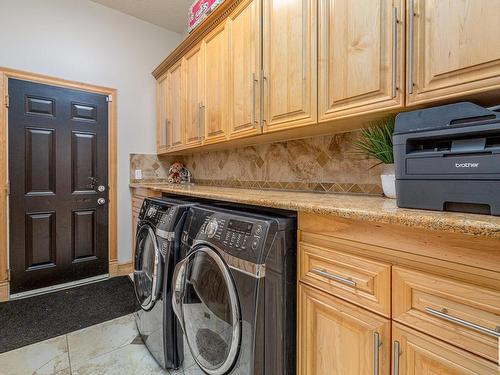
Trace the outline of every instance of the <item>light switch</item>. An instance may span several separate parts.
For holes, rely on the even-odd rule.
[[[135,172],[135,179],[138,180],[142,179],[142,170],[140,169],[136,169]]]

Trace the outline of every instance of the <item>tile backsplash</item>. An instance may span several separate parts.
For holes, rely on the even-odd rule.
[[[131,154],[130,180],[135,181],[135,169],[142,169],[143,178],[142,182],[166,181],[169,165],[175,161],[181,161],[192,173],[192,182],[202,185],[208,185],[263,189],[301,190],[337,193],[382,194],[380,179],[381,166],[373,167],[377,162],[358,154],[353,145],[360,134],[358,130],[348,133],[320,136],[303,139],[214,151],[200,152],[175,157],[138,154]]]

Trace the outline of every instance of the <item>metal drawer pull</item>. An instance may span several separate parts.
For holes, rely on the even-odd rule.
[[[256,79],[256,75],[254,72],[252,75],[252,117],[251,119],[252,125],[255,129],[257,123],[256,118],[256,83],[259,81]]]
[[[463,326],[482,333],[498,338],[500,338],[500,332],[498,331],[487,328],[481,326],[447,314],[447,313],[436,310],[426,306],[425,311],[428,313],[443,319]]]
[[[393,375],[399,375],[399,364],[400,348],[400,344],[398,341],[394,341],[393,356]]]
[[[393,22],[392,27],[393,38],[392,59],[393,68],[392,75],[392,96],[393,98],[397,96],[397,32],[398,20],[397,18],[398,14],[398,10],[394,6],[392,17],[393,17],[392,22]]]
[[[414,19],[415,15],[414,10],[414,0],[409,0],[409,8],[408,12],[409,20],[409,35],[408,60],[407,65],[408,63],[408,93],[411,94],[413,93],[413,70],[414,48]]]
[[[325,270],[316,268],[314,268],[310,271],[318,275],[340,282],[349,286],[354,287],[356,286],[356,282],[355,282],[351,280],[331,273]]]
[[[378,375],[379,373],[379,350],[380,344],[379,335],[376,331],[374,334],[374,369],[373,373],[374,375]]]

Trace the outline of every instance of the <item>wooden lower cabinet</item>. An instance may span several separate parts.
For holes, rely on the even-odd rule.
[[[390,320],[379,316],[314,288],[299,283],[299,304],[298,371],[299,375],[365,375],[370,374],[388,375],[390,370]]]
[[[397,323],[393,323],[392,331],[393,339],[393,356],[392,373],[395,375],[422,375],[426,374],[433,375],[493,375],[499,373],[499,367],[492,362],[448,344],[446,344],[438,340]]]

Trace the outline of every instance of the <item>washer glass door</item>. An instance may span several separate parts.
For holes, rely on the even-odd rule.
[[[155,233],[153,229],[150,225],[146,224],[139,228],[136,239],[136,252],[134,268],[134,286],[137,299],[143,310],[150,310],[153,306],[158,297],[161,290],[162,269],[161,264],[161,254],[159,250]]]
[[[237,357],[241,338],[241,314],[235,286],[229,269],[217,252],[208,247],[203,246],[191,252],[177,267],[174,278],[174,309],[181,321],[188,345],[195,360],[202,369],[209,374],[218,375],[227,373],[233,365]]]

